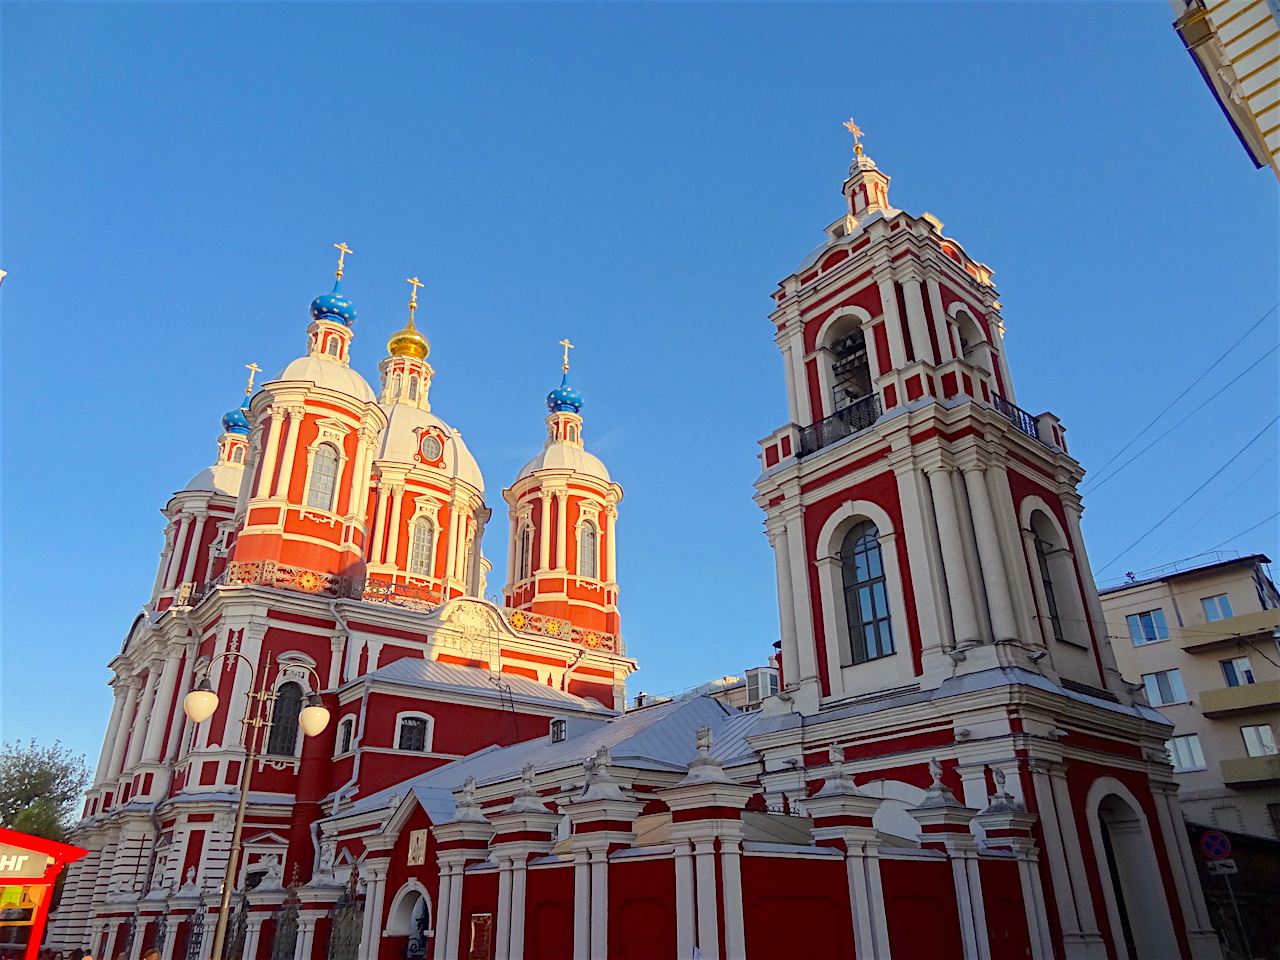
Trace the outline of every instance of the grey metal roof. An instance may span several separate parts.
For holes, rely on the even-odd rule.
[[[467,776],[474,776],[480,786],[518,780],[524,764],[533,763],[537,774],[579,766],[602,746],[608,747],[616,766],[681,773],[697,755],[696,730],[704,725],[712,728],[714,740],[712,755],[728,765],[752,761],[756,757],[744,741],[760,718],[758,712],[742,713],[706,696],[658,705],[605,719],[556,744],[546,737],[504,747],[493,746],[360,799],[341,816],[386,807],[392,795],[403,797],[411,790],[436,823],[453,814],[452,792],[460,788]]]
[[[453,692],[496,699],[503,695],[493,673],[486,669],[443,663],[439,661],[412,657],[404,657],[374,671],[366,676],[373,679],[412,687]],[[614,711],[597,703],[568,693],[526,677],[503,673],[499,677],[504,685],[509,686],[512,700],[519,703],[530,703],[557,708],[571,708],[576,711],[585,711],[607,716],[616,715]]]

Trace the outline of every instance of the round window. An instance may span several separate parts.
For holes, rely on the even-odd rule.
[[[433,434],[427,434],[422,438],[420,446],[421,452],[424,460],[431,461],[439,460],[443,452],[443,448],[440,439]]]

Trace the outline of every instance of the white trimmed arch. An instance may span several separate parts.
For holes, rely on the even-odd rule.
[[[901,647],[908,640],[906,607],[896,545],[899,532],[887,511],[873,502],[865,500],[849,500],[833,512],[819,531],[815,563],[818,570],[826,643],[826,655],[833,699],[911,682],[911,658],[897,655],[905,652]],[[853,526],[862,521],[869,521],[877,527],[894,635],[894,654],[861,664],[846,664],[851,645],[845,608],[842,562],[836,556],[846,535]]]
[[[834,368],[837,361],[832,348],[837,341],[857,330],[862,330],[864,337],[867,364],[868,392],[873,389],[874,379],[879,369],[874,341],[870,329],[873,319],[868,311],[860,307],[847,305],[835,309],[822,323],[817,332],[814,351],[810,356],[818,358],[817,367],[824,405],[823,415],[829,415],[845,405],[837,394],[837,382]],[[814,417],[818,420],[818,414],[815,410]]]
[[[1046,557],[1058,611],[1062,641],[1084,648],[1091,645],[1088,619],[1077,572],[1076,557],[1070,537],[1055,512],[1043,498],[1030,494],[1019,503],[1018,516],[1027,567],[1031,574],[1031,584],[1036,603],[1036,618],[1044,645],[1050,649],[1055,638],[1036,543],[1037,538],[1049,544]]]
[[[387,915],[386,925],[382,935],[386,937],[407,937],[416,933],[414,926],[414,915],[419,903],[425,903],[427,915],[427,927],[426,934],[429,938],[434,932],[434,911],[431,896],[423,884],[416,878],[410,878],[396,893],[392,899]]]
[[[1151,826],[1141,804],[1129,788],[1115,778],[1107,776],[1093,781],[1086,798],[1085,811],[1096,868],[1106,907],[1115,953],[1120,956],[1126,955],[1121,917],[1121,900],[1132,932],[1134,951],[1138,960],[1159,960],[1180,955],[1165,887],[1159,880],[1163,875],[1157,858]]]

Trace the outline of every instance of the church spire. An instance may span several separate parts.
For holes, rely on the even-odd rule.
[[[889,177],[882,173],[871,158],[865,154],[861,139],[865,134],[852,118],[842,124],[854,136],[854,157],[849,170],[849,176],[844,183],[843,191],[849,203],[848,215],[849,223],[847,232],[851,232],[856,224],[878,211],[892,211],[888,199]]]
[[[356,309],[341,291],[341,281],[344,274],[345,256],[354,252],[344,243],[333,244],[339,251],[338,265],[335,274],[335,283],[332,292],[314,298],[310,308],[312,322],[308,328],[309,342],[309,354],[337,362],[345,366],[349,365],[349,347],[353,336],[351,328],[356,319]]]
[[[424,284],[416,276],[405,280],[411,287],[411,297],[408,304],[409,318],[406,327],[396,332],[388,341],[388,356],[379,364],[382,375],[382,391],[379,400],[384,405],[407,403],[426,411],[430,410],[428,393],[434,370],[426,359],[430,351],[430,346],[426,338],[417,330],[414,320],[417,307],[417,292]]]

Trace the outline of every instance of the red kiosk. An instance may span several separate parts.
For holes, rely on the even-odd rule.
[[[54,884],[64,865],[84,857],[89,852],[81,848],[36,837],[0,827],[0,960],[36,960],[42,941]]]

